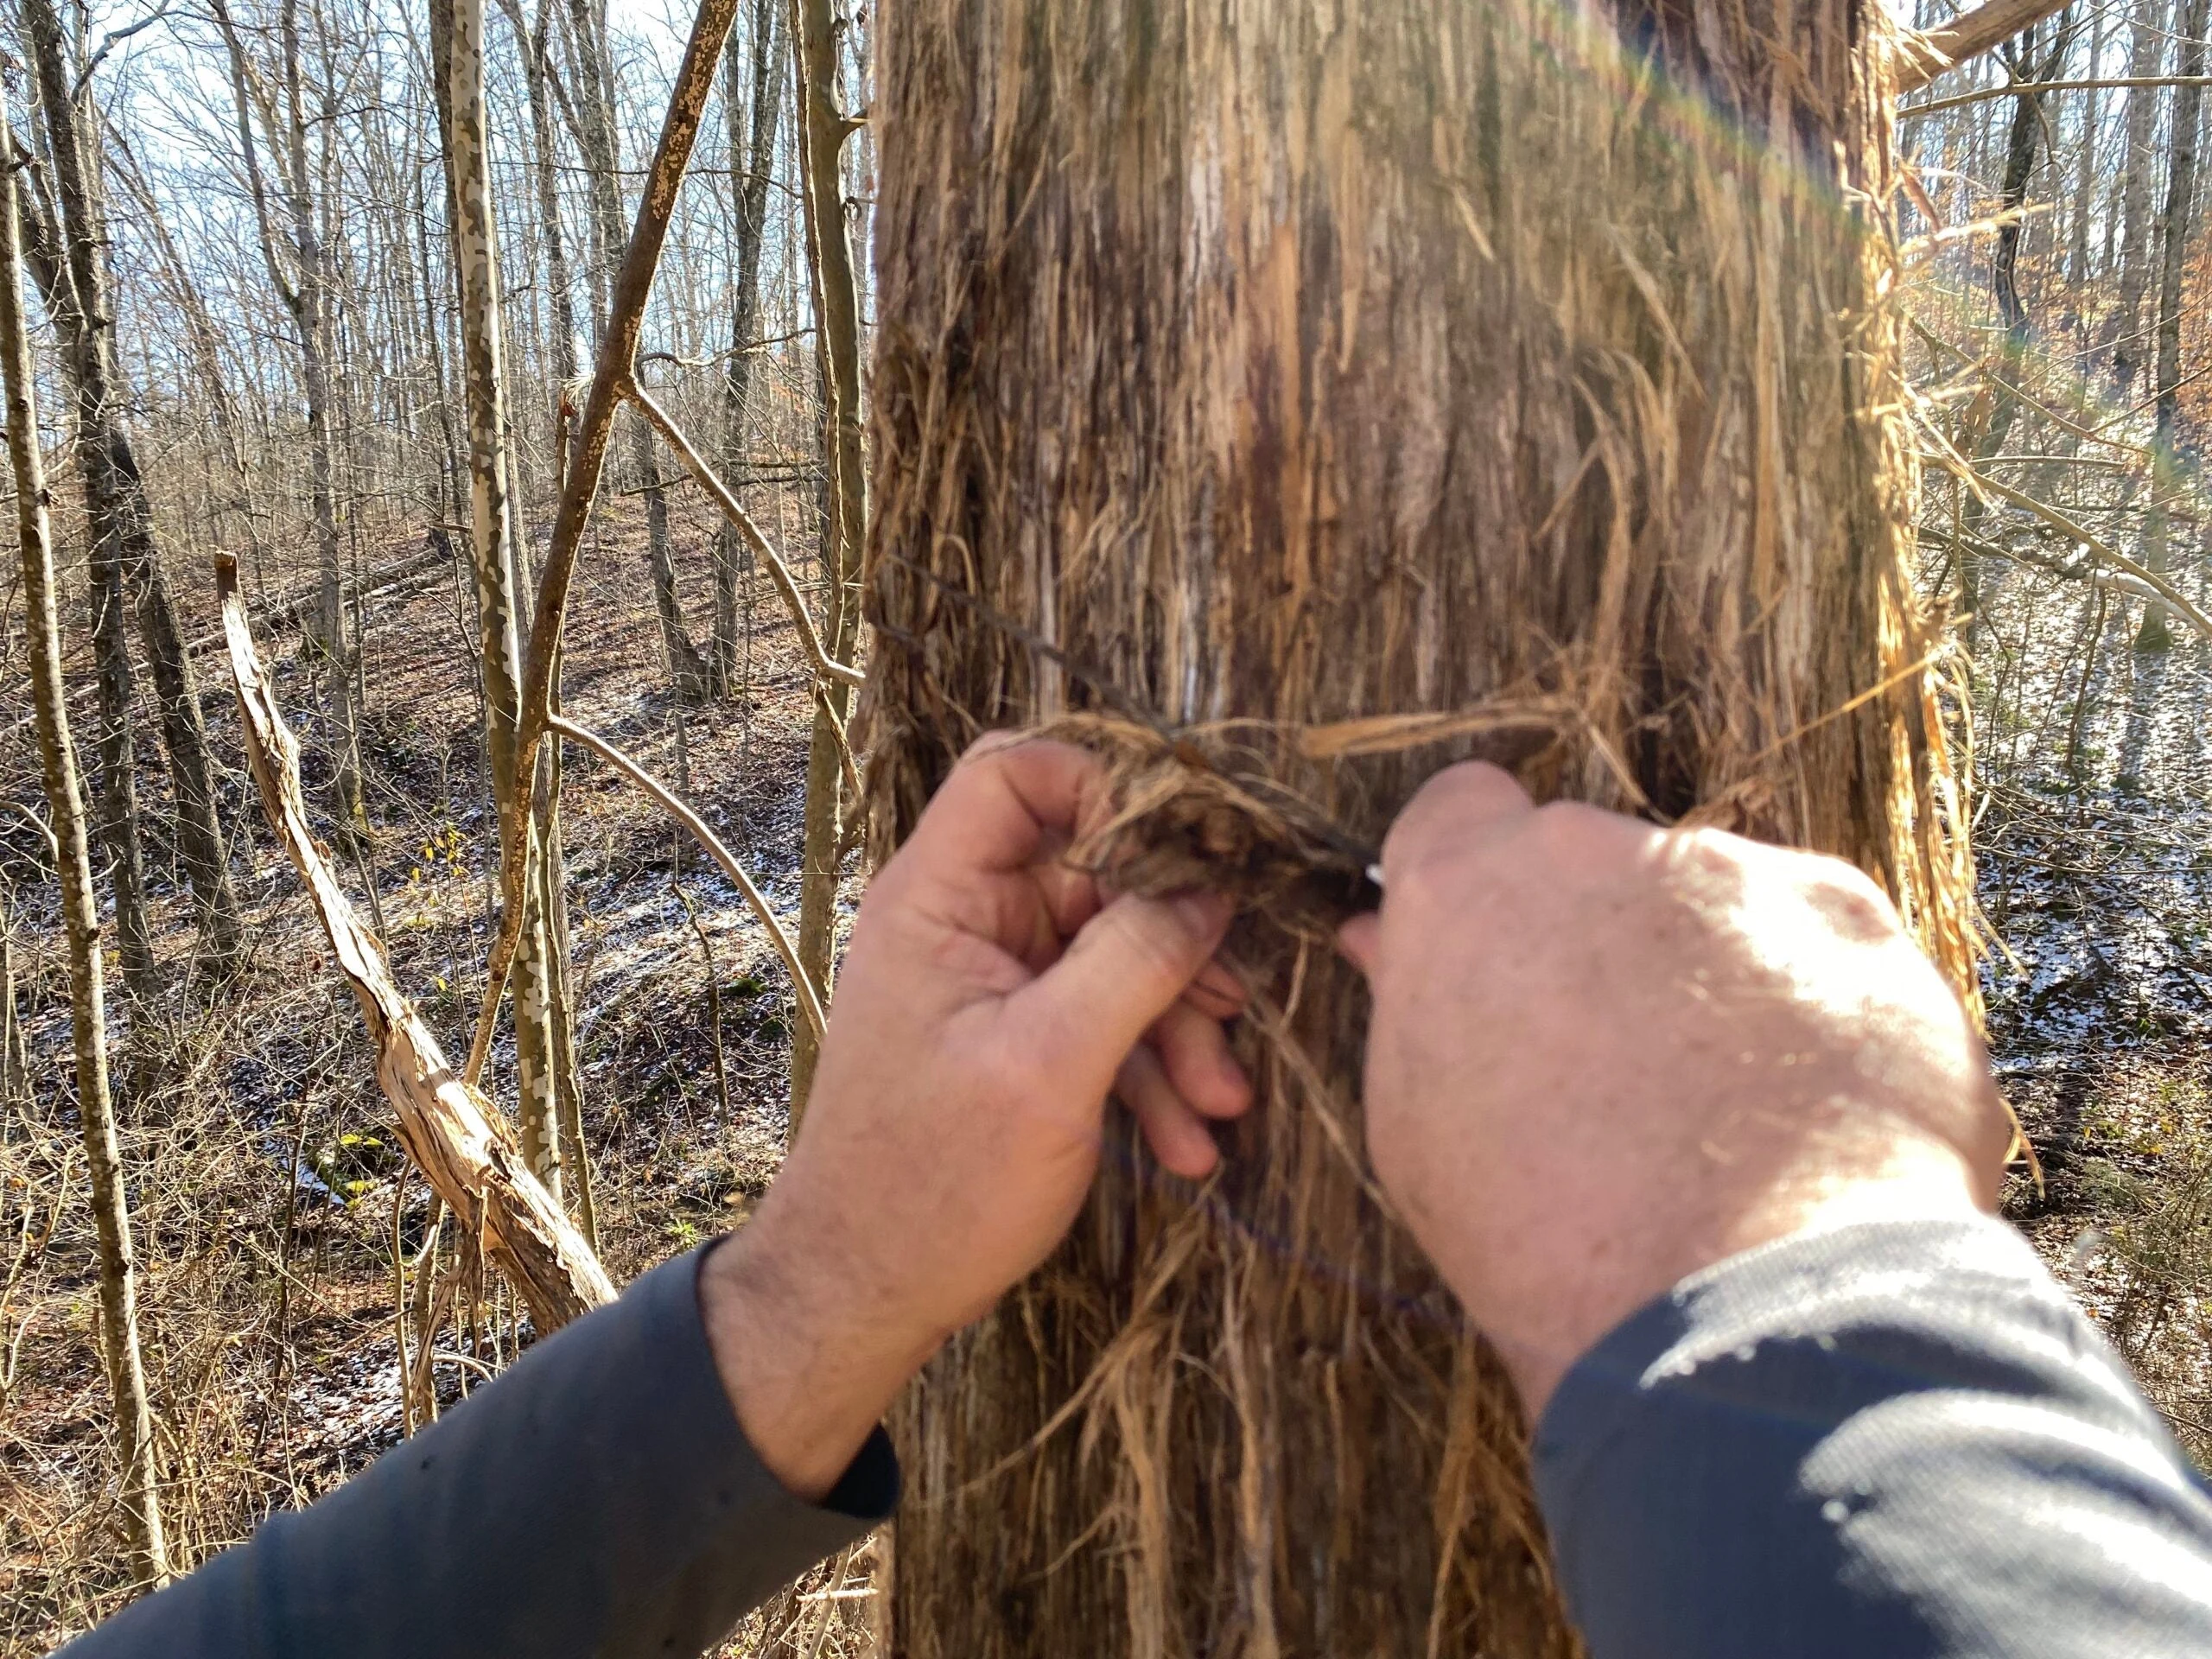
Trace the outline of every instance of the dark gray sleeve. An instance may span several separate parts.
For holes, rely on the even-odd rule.
[[[1614,1331],[1571,1370],[1539,1424],[1535,1477],[1567,1599],[1594,1659],[1895,1659],[2212,1656],[2212,1504],[2120,1362],[2014,1230],[1994,1221],[1872,1224],[1799,1236],[1733,1258],[1689,1279]]]
[[[506,1374],[308,1510],[272,1518],[252,1538],[67,1648],[67,1659],[410,1659],[696,1655],[725,1633],[752,1605],[888,1515],[898,1496],[897,1463],[880,1429],[821,1508],[794,1499],[761,1465],[741,1432],[712,1361],[696,1297],[700,1250],[648,1273],[618,1300],[534,1346]]]

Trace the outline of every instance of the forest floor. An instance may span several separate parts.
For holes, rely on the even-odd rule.
[[[2021,567],[1991,595],[1973,647],[1987,692],[1980,742],[1976,846],[1981,902],[1993,944],[1983,971],[1991,1046],[1999,1080],[2036,1149],[2042,1178],[2021,1167],[2008,1183],[2006,1209],[2130,1360],[2181,1443],[2200,1465],[2212,1470],[2212,644],[2177,625],[2170,650],[2134,648],[2142,608]],[[2202,556],[2183,583],[2202,602]]]
[[[135,1026],[111,1004],[118,1051],[143,1058],[154,1081],[121,1096],[143,1268],[142,1312],[163,1425],[172,1547],[188,1562],[245,1535],[272,1510],[310,1502],[401,1438],[391,1238],[412,1253],[430,1218],[430,1196],[398,1154],[358,1014],[245,774],[226,662],[219,647],[196,658],[215,749],[226,768],[250,960],[232,985],[211,999],[194,990],[190,907],[167,840],[145,845],[165,971],[177,995]],[[778,1166],[785,1135],[791,996],[783,966],[737,891],[695,844],[609,768],[570,746],[563,793],[587,1138],[602,1253],[618,1284],[741,1220]],[[106,1472],[105,1386],[93,1337],[94,1263],[74,1128],[65,964],[48,879],[16,893],[18,971],[35,1084],[32,1099],[6,1102],[0,1295],[0,1656],[41,1655],[117,1605],[123,1589]],[[365,606],[364,762],[374,843],[340,873],[388,946],[395,976],[451,1054],[466,1052],[496,912],[496,849],[481,760],[472,596],[441,568],[370,596]],[[686,709],[669,693],[644,567],[641,514],[619,499],[585,556],[564,658],[567,715],[623,747],[696,806],[788,922],[795,918],[810,700],[796,635],[766,578],[758,582],[751,669],[742,694]],[[803,1653],[828,1618],[823,1655],[857,1652],[866,1623],[863,1595],[834,1595],[827,1569],[742,1631],[732,1652],[760,1652],[794,1630]],[[327,722],[292,629],[257,634],[284,713],[301,739],[310,801],[329,778]],[[528,1340],[528,1322],[494,1282],[473,1344],[449,1329],[435,1370],[440,1399],[451,1402]],[[705,517],[680,495],[672,504],[691,613],[705,615]],[[0,872],[35,869],[36,830],[0,819]],[[167,822],[167,781],[142,741],[140,784],[150,824]],[[0,764],[36,798],[28,733],[10,734]],[[511,1097],[512,1039],[504,1034],[486,1069],[489,1093]],[[218,626],[210,596],[183,580],[194,636]],[[411,539],[362,561],[374,569],[418,550]],[[865,1586],[865,1554],[835,1575]]]
[[[1996,688],[1980,739],[1982,899],[1997,940],[1984,982],[1999,1078],[2040,1154],[2044,1181],[2015,1176],[2007,1208],[2122,1347],[2195,1457],[2212,1452],[2212,645],[2190,636],[2157,656],[2129,649],[2134,604],[2085,610],[2070,638],[2048,618],[2082,593],[2020,574],[1996,591],[1975,652]],[[148,844],[175,998],[118,1034],[153,1079],[126,1096],[125,1166],[136,1172],[146,1328],[166,1444],[170,1525],[182,1560],[197,1560],[362,1467],[400,1437],[392,1238],[410,1252],[429,1218],[428,1192],[399,1160],[356,1012],[246,781],[223,658],[207,652],[198,661],[217,749],[226,765],[252,962],[234,988],[210,999],[193,989],[190,920],[168,844]],[[571,750],[563,794],[588,1148],[603,1252],[618,1283],[741,1219],[774,1173],[785,1139],[791,995],[767,939],[722,875],[604,766]],[[123,1592],[106,1474],[105,1390],[93,1341],[92,1241],[73,1141],[65,976],[48,881],[22,883],[13,902],[36,1090],[5,1105],[0,1256],[0,1656],[38,1655],[115,1607]],[[466,645],[474,601],[440,569],[367,601],[365,750],[375,843],[346,874],[355,894],[369,893],[397,977],[451,1052],[465,1050],[496,904],[475,683]],[[748,694],[684,710],[665,691],[633,500],[619,499],[585,564],[563,677],[569,716],[622,744],[696,804],[787,917],[796,912],[808,696],[790,625],[762,582]],[[754,1618],[728,1651],[858,1654],[868,1645],[866,1548]],[[449,1331],[435,1369],[441,1399],[457,1399],[529,1334],[499,1291],[469,1339]],[[306,753],[309,796],[328,774],[320,699],[288,633],[259,640]],[[678,500],[679,550],[690,599],[702,598],[704,518]],[[0,819],[0,870],[21,873],[35,861],[35,830]],[[11,791],[28,765],[26,735],[11,729],[0,756]],[[165,820],[165,779],[144,767],[151,822]],[[490,1092],[510,1092],[511,1044],[493,1054]],[[187,582],[197,634],[215,624],[206,594]]]

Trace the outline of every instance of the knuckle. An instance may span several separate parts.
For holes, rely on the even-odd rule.
[[[967,766],[982,760],[1024,741],[1026,734],[1019,730],[1002,728],[986,732],[976,739],[963,750],[956,765]]]
[[[1684,867],[1692,873],[1710,879],[1739,877],[1756,849],[1755,844],[1726,831],[1707,827],[1698,827],[1678,832],[1677,855]]]
[[[1561,799],[1548,802],[1535,810],[1535,824],[1541,835],[1548,842],[1570,845],[1586,844],[1601,836],[1611,824],[1614,816],[1581,801]]]
[[[1146,980],[1154,982],[1173,982],[1178,988],[1189,978],[1193,965],[1188,938],[1149,907],[1141,911],[1133,905],[1115,906],[1120,944],[1132,967]]]
[[[1878,943],[1899,935],[1903,921],[1888,895],[1864,871],[1840,859],[1821,856],[1808,859],[1803,882],[1803,895],[1811,907],[1840,935],[1856,943]]]
[[[1580,801],[1559,800],[1536,809],[1529,824],[1535,853],[1554,867],[1586,871],[1624,859],[1633,846],[1637,826],[1612,813]]]

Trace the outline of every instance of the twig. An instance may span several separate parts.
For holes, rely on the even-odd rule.
[[[406,1259],[403,1246],[403,1218],[406,1172],[404,1166],[395,1178],[391,1217],[390,1243],[394,1296],[393,1322],[404,1438],[413,1436],[416,1427],[408,1347],[406,1278]]]
[[[2111,548],[2069,516],[2024,493],[1990,479],[1950,453],[1939,449],[1929,452],[1930,458],[1974,488],[2028,511],[2070,538],[2094,557],[2145,584],[2180,613],[2205,637],[2212,639],[2212,620],[2163,576]]]
[[[60,843],[54,830],[33,808],[18,801],[7,799],[0,802],[21,817],[39,832],[43,840],[50,862],[59,866],[60,860]]]
[[[792,573],[726,485],[668,415],[648,394],[633,382],[628,394],[652,424],[676,452],[759,557],[766,562],[772,577],[790,609],[816,675],[855,687],[865,683],[864,673],[828,655],[799,593]]]
[[[823,1604],[822,1618],[815,1630],[804,1659],[819,1659],[829,1630],[835,1622],[836,1603],[835,1599],[824,1598]],[[855,1548],[849,1545],[839,1554],[829,1579],[832,1587],[841,1584]]]
[[[2035,95],[2053,92],[2195,86],[2212,86],[2212,76],[2087,78],[2050,81],[2017,80],[2000,86],[1980,89],[1898,108],[1898,119],[2004,98]]]
[[[796,946],[760,890],[734,855],[697,814],[620,747],[557,715],[549,719],[549,729],[591,750],[612,765],[691,832],[734,884],[766,931],[791,977],[799,1007],[818,1036],[827,1028],[822,999],[798,958]]]
[[[710,1029],[721,1127],[725,1135],[733,1120],[723,1036],[722,1007],[718,972],[710,939],[694,905],[680,881],[671,881],[671,889],[682,905],[702,950],[705,963]]]

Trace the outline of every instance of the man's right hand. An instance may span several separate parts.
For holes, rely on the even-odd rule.
[[[1468,763],[1433,778],[1397,818],[1383,849],[1384,904],[1342,929],[1341,947],[1369,976],[1376,1001],[1366,1057],[1366,1124],[1372,1161],[1408,1225],[1511,1368],[1533,1420],[1573,1362],[1622,1319],[1692,1272],[1737,1252],[1815,1226],[1992,1209],[2010,1131],[1978,1039],[1956,998],[1905,934],[1890,902],[1863,874],[1842,862],[1708,830],[1670,831],[1577,804],[1537,807],[1502,770]]]

